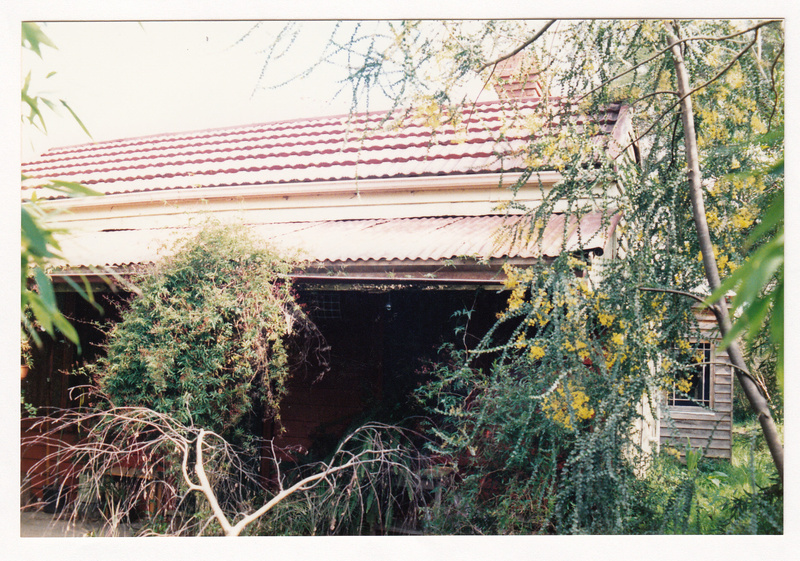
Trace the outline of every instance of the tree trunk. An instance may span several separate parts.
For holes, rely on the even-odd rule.
[[[720,286],[720,279],[711,241],[705,211],[696,136],[688,75],[682,54],[682,47],[676,34],[668,29],[669,36],[678,85],[678,92],[681,98],[681,114],[684,131],[686,157],[693,216],[701,251],[706,278],[712,292]],[[727,350],[735,369],[737,378],[753,410],[757,415],[774,463],[782,483],[783,479],[784,450],[779,434],[765,397],[749,375],[738,341],[734,340]],[[731,330],[731,324],[728,309],[723,297],[713,305],[717,308],[715,314],[723,337]]]

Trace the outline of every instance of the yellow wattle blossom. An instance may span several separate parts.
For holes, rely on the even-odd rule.
[[[744,85],[745,81],[740,67],[738,64],[733,66],[729,72],[725,75],[725,81],[734,89],[739,89]]]
[[[747,116],[750,114],[735,105],[730,107],[729,114],[735,125],[742,125],[747,122]]]
[[[568,255],[568,262],[569,266],[575,269],[581,270],[586,268],[586,262],[572,255]]]
[[[455,131],[454,137],[451,142],[454,144],[463,144],[467,142],[469,138],[468,133],[464,130],[458,127]]]
[[[651,41],[655,41],[658,37],[659,31],[658,27],[663,26],[663,23],[656,20],[645,20],[640,28],[641,30],[642,36]]]
[[[416,120],[423,126],[426,126],[434,130],[439,128],[443,119],[443,113],[438,103],[433,100],[429,100],[424,105],[419,106],[415,113]]]
[[[531,360],[535,361],[540,359],[545,356],[545,352],[543,348],[537,345],[535,345],[530,348],[529,352],[529,356]]]
[[[755,221],[756,217],[751,208],[746,206],[739,209],[732,217],[732,221],[735,227],[741,230],[744,230],[750,227]]]
[[[692,384],[689,379],[684,378],[680,380],[676,381],[675,388],[679,391],[686,394],[691,390]]]
[[[613,315],[605,313],[601,313],[598,315],[598,319],[601,324],[602,325],[607,327],[611,326],[615,318]]]
[[[718,260],[718,267],[720,271],[724,271],[727,265],[728,265],[729,257],[726,255],[722,255]]]
[[[620,333],[614,333],[611,338],[612,342],[616,345],[619,346],[623,346],[624,342],[624,336]]]
[[[750,125],[753,132],[758,135],[763,134],[767,132],[767,128],[757,113],[753,113],[751,117]]]
[[[567,390],[561,385],[552,393],[543,400],[542,407],[543,411],[548,418],[569,430],[573,430],[573,425],[572,421],[573,417],[582,420],[591,419],[595,413],[594,409],[588,406],[589,402],[589,398],[582,389],[571,381],[567,383]],[[569,395],[571,402],[568,402],[567,392]]]
[[[715,230],[723,223],[715,209],[712,209],[706,212],[706,218],[708,225],[710,229]]]
[[[508,301],[508,309],[511,311],[515,310],[521,307],[524,302],[524,288],[517,287],[513,290],[511,295]]]

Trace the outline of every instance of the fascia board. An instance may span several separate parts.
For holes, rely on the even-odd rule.
[[[394,193],[398,194],[415,192],[460,189],[484,189],[488,187],[498,187],[502,179],[504,185],[511,186],[522,176],[520,172],[511,173],[471,174],[410,178],[399,178],[291,183],[166,190],[112,194],[95,197],[70,198],[40,201],[41,206],[67,211],[97,210],[107,207],[180,205],[189,203],[237,200],[241,201],[302,196],[356,196],[363,193]],[[531,176],[528,185],[541,185],[547,189],[563,178],[561,173],[554,171],[542,171]]]

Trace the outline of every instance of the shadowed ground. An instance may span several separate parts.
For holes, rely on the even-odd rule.
[[[100,522],[83,522],[71,523],[67,521],[54,519],[54,515],[39,511],[21,511],[20,516],[20,537],[75,537],[106,536],[107,534],[101,530]],[[134,535],[129,526],[119,525],[117,536],[130,536]]]

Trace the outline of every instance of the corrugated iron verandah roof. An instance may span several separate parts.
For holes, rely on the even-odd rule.
[[[536,120],[542,107],[564,107],[559,101],[551,99],[548,106],[538,97],[510,102],[504,101],[480,102],[464,108],[464,121],[458,125],[443,124],[434,129],[419,119],[392,120],[385,112],[335,117],[305,119],[186,133],[165,134],[52,149],[35,161],[23,165],[22,173],[31,179],[25,184],[33,187],[49,179],[77,182],[107,194],[287,183],[491,173],[525,169],[523,151],[532,136],[542,135],[565,121],[560,116],[548,124]],[[574,124],[581,127],[591,120],[601,134],[616,136],[618,122],[623,119],[624,106],[612,103],[602,114],[590,119],[574,115]],[[43,192],[40,196],[49,197],[53,193]]]
[[[369,262],[398,263],[433,262],[461,258],[480,260],[553,258],[563,252],[590,251],[602,253],[619,220],[619,215],[609,216],[597,212],[584,215],[580,220],[555,213],[545,227],[540,243],[527,239],[528,223],[520,217],[509,217],[500,215],[344,220],[258,224],[247,225],[253,233],[285,251],[299,250],[301,256],[316,266],[346,266]],[[73,270],[108,267],[119,269],[156,261],[170,241],[191,233],[192,228],[153,228],[130,230],[110,230],[71,236],[63,240],[62,247],[68,268]],[[514,240],[508,234],[516,225],[522,234]]]

